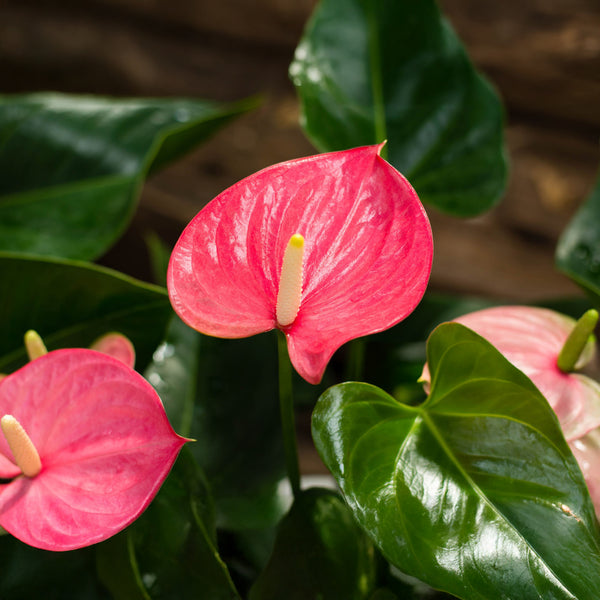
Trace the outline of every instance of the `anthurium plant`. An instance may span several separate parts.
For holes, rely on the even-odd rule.
[[[316,150],[311,157],[287,157],[229,186],[201,209],[171,246],[155,239],[149,246],[156,279],[151,284],[94,264],[129,226],[145,176],[190,150],[233,118],[256,107],[255,99],[226,104],[194,99],[123,99],[43,93],[0,97],[0,273],[2,283],[0,351],[0,598],[45,600],[254,600],[593,599],[600,589],[600,404],[595,333],[600,305],[600,182],[565,231],[557,246],[556,265],[588,293],[555,306],[504,306],[498,299],[443,296],[428,288],[436,241],[427,214],[432,208],[459,218],[482,214],[503,199],[507,168],[502,104],[492,85],[473,67],[463,46],[433,0],[407,1],[319,0],[289,67],[301,109],[301,124]],[[310,440],[328,470],[318,482],[299,468],[298,411],[311,415]]]

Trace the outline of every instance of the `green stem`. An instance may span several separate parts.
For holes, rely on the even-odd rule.
[[[350,342],[349,347],[348,361],[346,367],[346,381],[362,381],[363,377],[364,367],[365,343],[364,338],[356,338]]]
[[[566,373],[573,371],[584,349],[598,322],[599,315],[596,310],[592,309],[586,312],[577,322],[567,339],[557,359],[557,365],[560,370]]]
[[[285,335],[281,331],[277,331],[278,345],[279,383],[280,409],[285,457],[287,473],[295,499],[300,491],[300,477],[298,457],[296,437],[292,381],[292,366],[289,359],[287,348],[287,343]]]

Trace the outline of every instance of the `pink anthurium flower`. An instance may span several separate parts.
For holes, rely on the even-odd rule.
[[[150,385],[138,374],[120,361],[97,351],[85,349],[64,349],[44,354],[0,381],[0,424],[4,435],[0,437],[0,478],[12,480],[0,485],[0,526],[23,542],[38,548],[57,551],[75,549],[101,541],[113,535],[135,520],[148,505],[168,474],[185,440],[172,430],[159,397]]]
[[[497,348],[508,360],[529,377],[548,401],[558,418],[565,437],[578,461],[599,514],[600,506],[600,385],[592,379],[576,371],[584,367],[594,358],[595,350],[594,338],[590,335],[599,317],[595,311],[589,311],[577,322],[569,317],[548,309],[524,306],[504,306],[485,309],[461,316],[454,320],[476,332]],[[583,332],[571,360],[565,358],[565,350],[569,349],[567,342],[577,328]],[[430,375],[426,364],[421,380],[428,386]]]
[[[301,376],[311,383],[318,383],[334,350],[353,338],[384,330],[404,319],[416,307],[426,288],[431,268],[433,248],[429,222],[416,193],[404,177],[379,156],[382,145],[318,155],[274,165],[243,180],[223,192],[199,212],[183,232],[171,256],[167,280],[172,307],[187,324],[205,334],[227,338],[245,337],[277,328],[285,333],[292,363]]]

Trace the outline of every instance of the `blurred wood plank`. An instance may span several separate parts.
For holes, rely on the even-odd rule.
[[[204,0],[63,0],[60,4],[43,0],[4,0],[0,5],[0,91],[15,92],[44,89],[119,95],[174,95],[233,100],[259,93],[264,96],[263,107],[231,124],[196,152],[152,178],[146,184],[137,216],[127,234],[103,261],[138,276],[150,277],[142,235],[153,229],[172,244],[187,221],[211,198],[239,179],[273,163],[315,152],[298,125],[298,105],[286,70],[315,0],[223,0],[217,3]],[[600,117],[600,3],[596,0],[507,0],[499,4],[474,0],[441,0],[441,6],[463,40],[475,62],[495,84],[506,103],[508,144],[512,167],[507,196],[499,206],[483,217],[462,222],[430,211],[436,250],[431,287],[447,291],[483,294],[518,301],[576,293],[576,287],[554,269],[553,255],[557,237],[594,184],[599,157]]]
[[[473,59],[489,76],[501,92],[511,111],[532,119],[555,118],[568,121],[584,135],[588,125],[587,135],[597,139],[600,132],[600,112],[598,108],[600,97],[600,3],[596,0],[512,0],[501,2],[482,2],[478,0],[441,0],[440,4],[468,48]]]

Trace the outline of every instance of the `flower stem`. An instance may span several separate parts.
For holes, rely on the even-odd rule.
[[[362,381],[364,369],[365,343],[364,338],[356,338],[350,342],[349,347],[348,361],[346,367],[346,381]]]
[[[557,359],[557,365],[560,370],[566,373],[573,371],[598,321],[599,315],[596,310],[592,309],[586,312],[578,321],[565,342]]]
[[[277,331],[278,347],[279,383],[280,409],[285,457],[287,472],[294,497],[297,497],[300,491],[300,479],[295,424],[292,383],[292,366],[290,362],[287,350],[287,341],[284,333]]]

